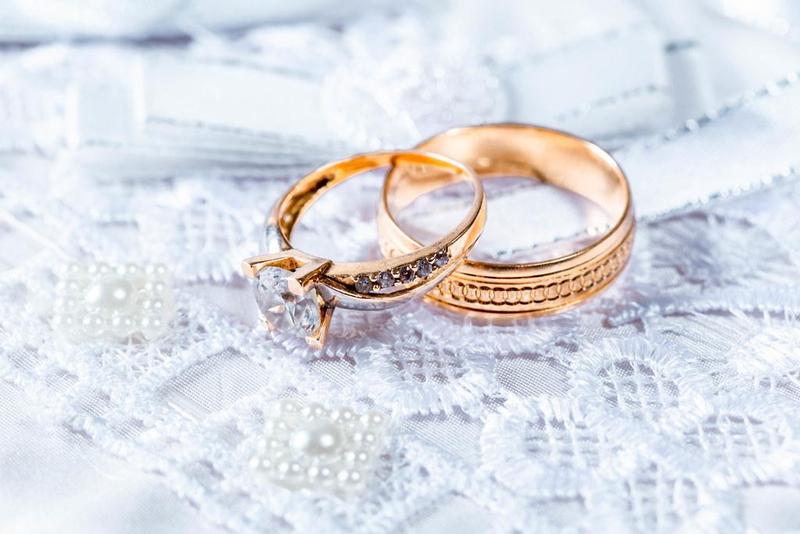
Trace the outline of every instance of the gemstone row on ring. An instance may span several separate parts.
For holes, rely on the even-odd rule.
[[[408,284],[418,278],[426,278],[435,270],[445,266],[450,261],[450,257],[446,251],[443,250],[438,252],[429,258],[422,258],[413,263],[401,266],[392,271],[388,270],[370,275],[364,274],[355,277],[355,287],[358,292],[364,294],[378,291],[390,288],[396,285]]]

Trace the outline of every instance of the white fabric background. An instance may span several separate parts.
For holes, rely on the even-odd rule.
[[[297,8],[218,12],[198,1],[175,8],[168,2],[140,6],[87,4],[93,16],[57,17],[61,2],[5,5],[0,30],[9,43],[53,34],[170,35],[176,27],[192,31],[190,42],[53,44],[6,47],[0,61],[3,257],[0,470],[4,532],[190,532],[300,530],[528,531],[589,530],[598,524],[625,531],[781,531],[798,529],[797,312],[797,237],[800,93],[796,14],[779,1],[756,13],[730,10],[737,2],[575,2],[562,3],[474,2],[373,10],[355,19],[323,2],[300,3]],[[567,315],[494,327],[461,320],[417,302],[390,315],[340,314],[329,351],[315,358],[289,338],[270,338],[257,327],[251,294],[236,272],[238,260],[255,252],[262,215],[291,179],[323,160],[378,146],[405,146],[448,126],[502,120],[542,123],[593,138],[615,152],[631,180],[641,227],[632,266],[605,298]],[[383,468],[391,474],[354,499],[339,501],[310,491],[286,492],[247,470],[244,451],[270,401],[290,393],[308,401],[376,408],[392,420]],[[54,291],[50,266],[66,259],[171,262],[181,315],[171,338],[131,352],[112,345],[66,345],[54,336],[40,302]],[[543,188],[527,187],[493,197],[484,252],[503,253],[574,234],[582,226]],[[375,254],[372,212],[377,183],[361,182],[325,200],[302,228],[301,243],[342,254]],[[516,445],[531,420],[577,429],[577,448],[537,426],[526,453]],[[533,215],[537,236],[504,240],[503,230]],[[395,370],[417,366],[443,380],[406,381]],[[271,23],[233,34],[219,31],[254,17]],[[235,427],[246,445],[231,445],[221,435]],[[699,427],[711,436],[692,449]],[[610,386],[622,404],[605,401]],[[608,386],[609,369],[621,382]]]

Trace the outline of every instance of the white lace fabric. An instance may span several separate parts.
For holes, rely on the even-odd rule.
[[[316,144],[238,129],[202,128],[176,120],[148,120],[146,143],[87,147],[72,154],[35,136],[7,149],[16,156],[34,146],[56,161],[50,179],[15,180],[14,169],[4,172],[0,207],[4,240],[19,248],[0,277],[0,376],[30,398],[39,415],[155,477],[214,523],[235,532],[385,532],[456,525],[466,517],[472,531],[525,532],[654,531],[743,532],[760,527],[746,505],[755,491],[795,493],[800,483],[800,308],[798,232],[800,221],[798,76],[790,72],[665,132],[630,142],[615,152],[630,177],[640,218],[630,264],[610,289],[580,307],[553,316],[496,322],[474,319],[418,300],[391,311],[368,313],[337,310],[327,347],[317,352],[289,334],[265,331],[257,319],[250,287],[237,270],[240,259],[256,253],[265,212],[299,170],[315,163],[305,150],[316,145],[322,155],[341,153],[346,143],[394,144],[453,118],[408,116],[407,129],[381,131],[368,122],[352,122],[345,142]],[[152,341],[66,340],[52,327],[50,305],[58,283],[58,268],[72,261],[116,264],[158,262],[171,266],[175,302],[168,332]],[[285,443],[269,450],[269,432],[281,425],[317,429],[309,414],[321,406],[345,441],[361,444],[336,460],[364,479],[280,479],[262,460],[282,462]],[[303,247],[334,249],[344,257],[376,255],[373,202],[379,183],[367,180],[349,186],[346,211],[337,202],[323,203],[301,225]],[[483,100],[480,119],[502,117],[504,102]],[[392,105],[413,97],[413,83],[389,95]],[[382,422],[377,428],[341,421],[377,415]],[[470,98],[483,98],[483,85],[453,108],[463,117]],[[303,415],[281,416],[280,403],[292,402]],[[334,95],[346,89],[332,73],[327,87]],[[45,121],[58,106],[51,103],[35,111]],[[493,60],[502,65],[504,43],[496,41]],[[582,111],[592,118],[609,110],[602,105]],[[304,469],[325,464],[301,457]],[[622,110],[631,95],[607,106]],[[346,454],[367,451],[363,464]],[[334,36],[311,32],[311,43]],[[269,32],[249,38],[271,42]],[[608,137],[615,147],[626,135]],[[444,97],[432,93],[426,106]],[[105,150],[124,159],[110,161]]]
[[[391,313],[339,315],[328,347],[317,355],[292,338],[271,337],[259,327],[222,311],[209,299],[193,296],[192,286],[179,284],[178,313],[168,337],[146,345],[71,344],[54,337],[33,303],[51,282],[48,262],[31,260],[24,275],[4,279],[4,376],[19,385],[73,429],[148,470],[157,472],[211,517],[236,530],[267,531],[269,526],[351,531],[400,527],[459,494],[505,525],[529,528],[532,512],[540,525],[589,527],[598,515],[611,515],[633,530],[696,524],[715,529],[731,524],[743,528],[728,509],[740,488],[754,484],[792,483],[797,460],[797,362],[792,358],[797,339],[795,265],[771,226],[739,215],[747,202],[797,203],[797,188],[790,184],[666,219],[641,224],[632,263],[623,277],[607,294],[580,309],[552,318],[518,320],[511,324],[484,324],[417,302]],[[344,499],[306,490],[292,491],[269,485],[250,469],[241,445],[261,434],[265,407],[273,399],[289,397],[307,403],[377,410],[391,418],[385,453],[364,493]],[[159,219],[170,226],[161,238],[167,246],[176,235],[191,249],[194,233],[220,220],[212,208],[194,224],[175,224],[172,215]],[[186,279],[235,280],[233,273],[215,274],[222,266],[198,263],[187,254],[184,263],[204,267],[203,276],[176,268]],[[748,301],[746,294],[781,285],[788,290]],[[582,512],[566,522],[559,511],[569,504]],[[193,198],[203,206],[208,195],[201,187]],[[239,281],[240,290],[239,305],[251,296]],[[658,302],[636,299],[639,294],[660,296]],[[219,249],[242,246],[236,236]]]

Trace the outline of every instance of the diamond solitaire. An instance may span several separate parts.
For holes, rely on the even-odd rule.
[[[255,298],[262,315],[270,328],[279,328],[283,330],[290,331],[301,337],[312,336],[319,330],[321,323],[321,318],[318,292],[313,288],[301,295],[297,295],[290,290],[288,281],[292,274],[290,271],[275,267],[268,267],[259,272],[255,284]]]

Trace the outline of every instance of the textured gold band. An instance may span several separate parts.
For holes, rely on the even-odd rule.
[[[451,275],[428,294],[429,299],[457,310],[493,315],[534,315],[550,313],[580,303],[610,284],[619,274],[629,258],[635,231],[635,222],[629,185],[621,169],[608,153],[592,143],[555,130],[518,124],[499,124],[453,129],[423,142],[416,148],[443,154],[470,165],[481,178],[500,176],[530,177],[584,196],[605,210],[612,221],[609,231],[587,247],[565,256],[537,262],[514,264],[466,260]],[[408,253],[421,245],[401,229],[395,218],[396,210],[419,196],[417,191],[400,191],[392,182],[390,173],[385,185],[379,216],[382,251],[388,256]],[[400,195],[405,198],[398,204],[396,197]]]

